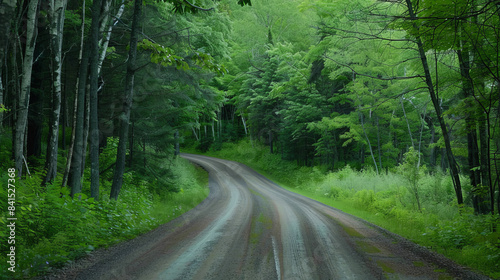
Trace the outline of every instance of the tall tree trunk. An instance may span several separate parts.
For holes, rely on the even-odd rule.
[[[177,128],[174,133],[175,145],[174,149],[175,147],[174,155],[176,156],[180,155],[180,151],[179,136],[179,131]]]
[[[367,143],[370,153],[372,159],[376,170],[377,175],[379,174],[379,170],[378,167],[373,151],[368,135],[365,128],[364,122],[364,118],[363,114],[360,109],[360,111],[359,112],[361,125],[362,125],[363,132],[367,141]]]
[[[111,36],[113,28],[120,20],[125,8],[124,0],[123,0],[116,14],[112,23],[108,25],[108,16],[112,0],[107,0],[103,5],[103,11],[106,15],[101,21],[100,32],[106,34],[104,38],[100,40],[100,47],[101,45],[99,60],[98,73],[101,74],[102,65],[107,53],[107,50]]]
[[[409,121],[407,117],[403,101],[403,97],[402,97],[400,102],[402,107],[403,115],[404,115],[407,126],[408,131],[411,142],[413,148],[415,148],[413,139],[410,126]]]
[[[91,197],[98,199],[99,197],[99,130],[98,123],[99,125],[98,116],[98,81],[99,47],[99,40],[100,36],[99,31],[99,23],[102,0],[94,0],[92,7],[92,21],[90,33],[90,76],[89,74],[90,89],[89,93],[90,97],[90,144],[91,177]]]
[[[465,102],[470,111],[466,112],[465,119],[467,135],[468,159],[468,171],[471,184],[472,185],[473,205],[475,212],[483,214],[489,211],[484,204],[486,197],[481,193],[480,184],[480,171],[477,169],[480,167],[478,142],[477,140],[476,113],[475,107],[472,101],[474,94],[474,90],[473,81],[470,75],[471,64],[469,50],[467,46],[467,42],[461,41],[462,49],[457,51],[457,55],[460,67],[460,71],[462,78],[462,89],[464,96]]]
[[[197,141],[199,141],[199,138],[197,133],[194,127],[191,127],[196,140]]]
[[[4,98],[4,93],[5,91],[2,78],[2,71],[4,63],[5,55],[8,44],[10,33],[10,27],[14,18],[16,6],[16,0],[5,0],[0,3],[0,136],[3,128],[3,114],[2,109]]]
[[[248,134],[247,126],[245,120],[244,116],[242,114],[241,117],[244,128],[245,132],[245,136],[249,135]]]
[[[33,156],[36,157],[41,157],[42,151],[42,133],[44,126],[43,104],[44,96],[43,92],[39,90],[44,82],[42,76],[38,75],[33,75],[31,81],[31,87],[29,105],[27,129],[27,133],[29,136],[26,140],[26,157],[28,158]],[[32,71],[36,73],[43,71],[43,66],[39,63],[35,63],[33,66]]]
[[[431,146],[429,154],[430,154],[429,159],[429,163],[431,167],[436,167],[436,149],[434,145],[436,141],[435,140],[435,129],[434,124],[431,117],[429,116],[425,118],[425,120],[429,127],[431,133],[431,137],[430,141],[429,146]]]
[[[61,148],[66,151],[67,145],[66,138],[67,118],[67,103],[66,92],[65,87],[63,88],[61,97],[62,99],[61,108],[62,114],[61,112],[61,117],[62,131]],[[64,83],[66,86],[67,82],[67,76],[66,74]],[[64,63],[64,57],[63,60],[63,65]],[[66,69],[63,69],[63,73],[64,71]]]
[[[491,169],[490,163],[488,161],[488,155],[489,153],[488,146],[489,139],[486,126],[486,117],[484,112],[481,112],[478,121],[479,138],[480,146],[480,154],[481,184],[484,186],[491,186],[492,184],[489,174]]]
[[[144,138],[142,138],[142,142],[143,146],[142,144],[143,156],[143,164],[146,169],[147,164],[146,151],[146,139]]]
[[[85,39],[84,33],[85,29],[85,0],[83,0],[82,7],[82,21],[81,25],[80,38],[80,47],[78,61],[79,59],[79,71],[78,75],[76,79],[76,91],[74,103],[73,120],[71,142],[70,147],[68,153],[67,162],[63,178],[62,187],[66,186],[71,171],[73,159],[73,154],[75,146],[76,133],[76,129],[78,117],[78,105],[79,95],[79,91],[80,81],[83,77],[85,85],[86,83],[87,72],[84,73],[84,76],[82,77],[82,61],[83,56]],[[88,69],[88,55],[87,60],[85,64],[85,72]],[[79,109],[83,111],[83,107]]]
[[[274,150],[273,152],[274,149],[273,148],[273,136],[272,131],[273,130],[269,129],[268,134],[268,138],[270,149],[270,154],[273,154]]]
[[[110,199],[117,200],[122,186],[125,165],[126,149],[130,117],[130,113],[132,105],[134,86],[134,79],[136,68],[137,45],[139,32],[140,22],[142,11],[142,0],[135,0],[131,33],[129,54],[127,66],[125,89],[125,98],[123,104],[123,110],[120,117],[120,126],[119,141],[117,151],[117,157],[112,187],[111,188]]]
[[[374,117],[376,118],[377,131],[377,143],[378,155],[380,168],[381,172],[383,170],[382,159],[381,145],[380,134],[380,130],[379,119],[378,115]]]
[[[131,128],[129,140],[129,148],[130,154],[128,164],[129,168],[131,168],[133,163],[134,155],[134,131],[135,125],[133,121],[131,121]]]
[[[422,117],[421,118],[421,126],[419,134],[418,152],[418,162],[417,166],[420,167],[421,163],[421,154],[423,133],[425,121],[424,121],[426,117],[426,107],[424,107],[424,113]]]
[[[88,112],[90,101],[89,95],[85,95],[85,86],[87,82],[87,78],[88,72],[85,72],[84,80],[82,81],[79,77],[77,80],[77,95],[78,95],[80,83],[83,83],[82,93],[81,97],[85,100],[81,108],[82,119],[84,119],[81,132],[82,134],[83,143],[81,146],[81,151],[77,152],[82,155],[78,162],[80,167],[76,168],[83,174],[83,170],[85,167],[85,159],[87,143],[89,123],[89,114],[83,112]],[[98,76],[100,75],[103,61],[104,61],[113,27],[119,22],[124,10],[124,2],[123,0],[114,18],[113,24],[108,24],[108,16],[101,17],[99,25],[99,33],[106,33],[105,37],[99,40],[99,45],[101,45],[98,62]],[[76,104],[77,100],[75,98],[75,108],[74,117],[75,119],[73,127],[72,142],[68,158],[68,163],[66,167],[67,172],[64,174],[66,179],[69,174],[70,170],[74,170],[73,163],[77,163],[72,160],[72,155],[77,151],[74,151],[75,131],[77,116],[80,112],[75,111],[78,106]],[[84,41],[84,29],[85,25],[84,20],[82,21],[81,36],[81,46],[79,60],[82,61]],[[108,14],[112,0],[106,0],[106,2],[102,3],[102,11]],[[85,19],[85,9],[82,9],[82,20]],[[84,65],[88,68],[88,58]],[[85,7],[85,0],[84,0],[82,6]],[[65,185],[65,179],[63,179],[63,185]],[[81,181],[81,175],[79,175],[80,179]]]
[[[29,104],[31,79],[33,59],[37,35],[37,20],[38,0],[30,0],[28,4],[27,16],[26,27],[27,25],[26,34],[26,47],[23,62],[21,84],[18,107],[18,111],[16,123],[16,128],[14,142],[14,150],[15,168],[19,177],[22,177],[24,155],[25,137]]]
[[[86,47],[82,54],[82,57],[79,69],[78,85],[76,99],[74,131],[74,141],[71,159],[71,164],[69,169],[68,182],[71,189],[71,196],[81,192],[82,187],[81,184],[83,169],[82,161],[84,160],[84,131],[85,113],[86,91],[86,83],[88,72],[88,64],[90,53],[90,49]]]
[[[59,123],[61,107],[61,94],[62,88],[61,84],[62,66],[62,46],[64,22],[67,0],[51,0],[49,3],[50,37],[52,68],[52,122],[50,125],[49,138],[50,140],[48,144],[45,167],[47,172],[42,184],[45,184],[54,180],[57,174],[57,160],[59,133]]]
[[[419,36],[417,31],[416,40],[417,46],[419,54],[424,71],[425,79],[433,105],[437,115],[438,121],[442,130],[445,146],[446,154],[450,167],[450,172],[459,206],[463,204],[463,197],[460,179],[459,176],[457,164],[451,148],[451,142],[447,126],[443,117],[438,98],[434,90],[434,86],[430,72],[426,54],[424,48],[420,35]],[[413,10],[413,5],[411,0],[406,0],[409,15],[414,29],[418,31],[420,29],[415,22],[417,18]]]
[[[11,137],[15,142],[16,131],[16,127],[18,116],[18,112],[17,108],[19,103],[19,99],[18,92],[20,92],[20,81],[15,77],[20,77],[19,69],[18,64],[18,45],[17,47],[18,40],[13,40],[12,49],[12,54],[10,58],[10,67],[7,68],[12,69],[12,79],[7,81],[11,84],[10,89],[11,87],[11,92],[10,96],[14,97],[13,98],[12,103],[12,108],[14,108],[12,115],[12,130]],[[15,155],[14,150],[15,146],[13,142],[11,154]]]

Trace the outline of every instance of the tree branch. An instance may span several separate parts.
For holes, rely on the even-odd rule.
[[[199,10],[204,11],[210,11],[215,9],[214,7],[207,9],[200,7],[197,6],[193,4],[186,0],[183,1],[192,7]]]
[[[330,60],[341,66],[349,68],[352,71],[357,75],[366,77],[374,79],[387,81],[398,80],[404,80],[418,78],[424,78],[424,76],[420,75],[411,76],[403,77],[380,77],[372,76],[367,74],[363,74],[358,72],[352,67],[348,65],[337,61],[325,55],[325,58]]]

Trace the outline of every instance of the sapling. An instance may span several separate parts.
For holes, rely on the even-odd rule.
[[[420,171],[419,158],[419,152],[415,151],[414,147],[410,147],[408,151],[404,155],[404,160],[402,164],[398,168],[398,172],[407,180],[409,184],[407,187],[414,196],[415,197],[419,213],[422,212],[419,194],[419,181],[421,177]]]

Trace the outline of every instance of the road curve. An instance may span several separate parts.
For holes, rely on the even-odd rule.
[[[456,265],[450,261],[417,246],[406,240],[326,205],[285,190],[243,164],[225,160],[183,153],[183,157],[201,166],[209,172],[210,193],[207,199],[187,213],[147,234],[114,247],[92,264],[72,275],[72,279],[227,279],[391,279],[486,279]]]

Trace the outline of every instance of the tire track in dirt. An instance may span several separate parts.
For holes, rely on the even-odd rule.
[[[192,210],[149,233],[100,253],[91,263],[64,274],[66,279],[237,279],[433,279],[487,279],[448,261],[437,261],[440,257],[417,246],[408,241],[352,216],[313,200],[285,190],[245,165],[231,161],[196,155],[183,154],[182,156],[209,171],[209,197]]]

